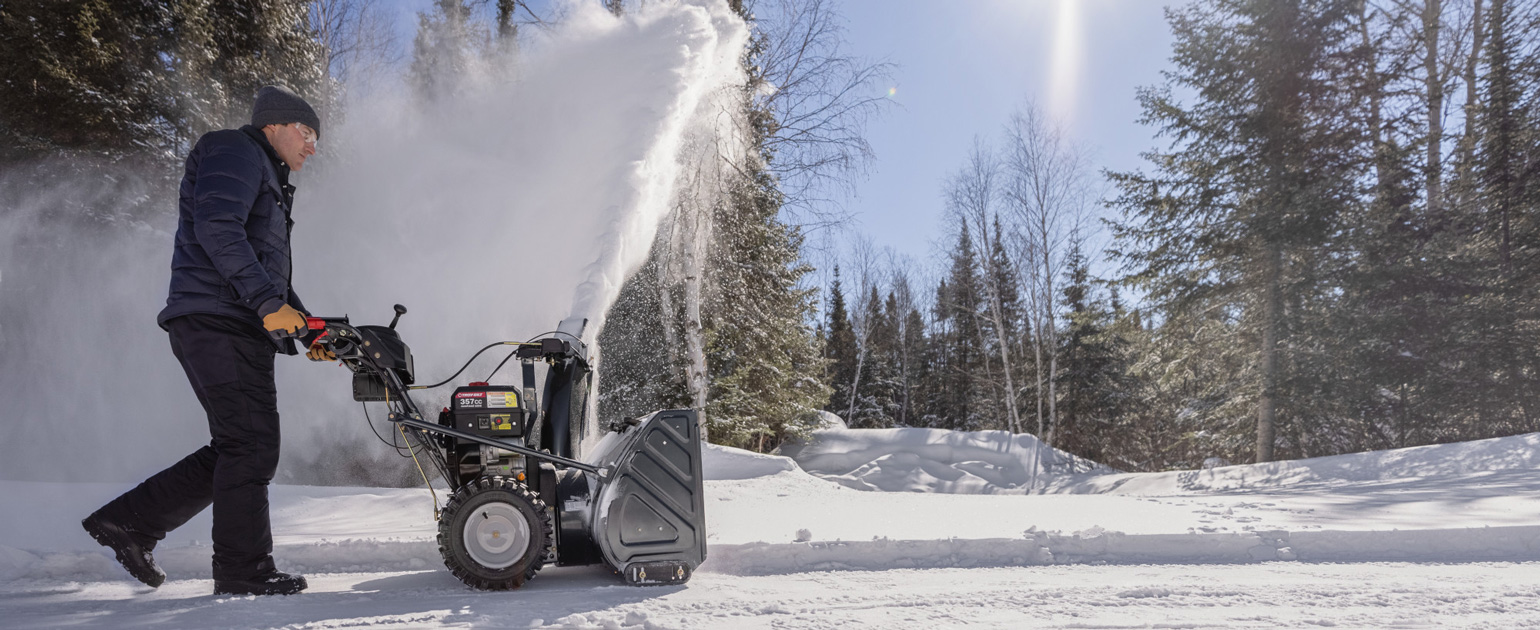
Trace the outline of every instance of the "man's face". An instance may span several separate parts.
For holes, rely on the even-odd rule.
[[[279,158],[290,167],[291,171],[301,171],[307,157],[317,153],[317,135],[315,131],[302,123],[291,123],[280,125],[268,125],[263,129]]]

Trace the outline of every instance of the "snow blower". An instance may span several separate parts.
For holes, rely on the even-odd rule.
[[[587,412],[591,375],[587,349],[581,338],[587,320],[564,320],[555,331],[526,342],[498,342],[482,348],[452,377],[434,385],[415,386],[412,353],[394,328],[406,309],[399,304],[390,326],[351,325],[346,316],[307,318],[309,331],[301,340],[328,348],[353,372],[353,399],[387,404],[390,419],[426,482],[423,459],[432,464],[454,493],[437,515],[439,551],[452,574],[474,588],[494,590],[518,588],[547,564],[561,566],[606,564],[632,585],[678,584],[687,581],[706,555],[699,414],[693,409],[661,410],[646,416],[613,421],[581,461],[577,458],[583,438],[592,433]],[[502,364],[516,357],[523,372],[520,386],[475,382],[456,388],[435,421],[426,420],[408,391],[439,387],[453,381],[482,353],[499,346],[515,346]],[[544,367],[543,390],[537,395],[537,366]]]

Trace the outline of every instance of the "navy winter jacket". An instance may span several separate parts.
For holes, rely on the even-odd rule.
[[[281,162],[259,128],[247,126],[239,130],[220,130],[203,135],[188,156],[179,194],[179,224],[176,234],[167,307],[157,317],[163,329],[169,319],[195,313],[230,316],[262,328],[262,318],[287,304],[302,312],[307,312],[291,286],[292,269],[290,235],[293,223],[290,216],[294,187],[288,184],[289,168]],[[273,338],[278,349],[288,354],[297,353],[293,343]]]

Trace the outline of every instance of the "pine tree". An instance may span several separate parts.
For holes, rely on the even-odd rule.
[[[249,122],[252,102],[260,86],[282,84],[313,103],[322,103],[331,90],[325,84],[326,53],[309,21],[309,0],[221,0],[216,2],[184,4],[177,14],[178,26],[176,88],[180,106],[180,116],[177,127],[180,138],[188,145],[210,130],[238,127]],[[320,111],[324,121],[329,112]]]
[[[164,123],[180,118],[171,87],[174,72],[161,57],[173,49],[177,33],[175,16],[163,3],[126,0],[106,2],[79,0],[21,0],[0,4],[0,133],[0,161],[15,162],[61,151],[101,152],[109,156],[170,154],[176,147],[176,139]]]
[[[716,442],[763,451],[778,447],[786,439],[805,435],[817,423],[819,410],[830,394],[830,388],[821,379],[825,366],[811,322],[814,318],[816,289],[801,288],[802,280],[813,268],[801,260],[802,232],[779,219],[785,199],[770,168],[774,157],[766,143],[778,124],[772,112],[755,98],[765,92],[758,57],[765,52],[763,36],[750,46],[744,61],[749,77],[741,92],[742,113],[748,122],[750,151],[735,170],[727,202],[715,208],[714,228],[707,269],[710,279],[709,309],[703,309],[708,370],[711,380],[705,413],[711,420]],[[747,20],[747,10],[740,4],[735,7]]]
[[[1094,293],[1088,261],[1081,251],[1081,243],[1074,242],[1069,256],[1066,283],[1061,294],[1069,313],[1067,326],[1060,338],[1059,397],[1060,422],[1056,436],[1056,447],[1100,463],[1117,442],[1127,439],[1127,414],[1129,410],[1130,386],[1126,365],[1127,341],[1116,323],[1117,307],[1103,302]]]
[[[1170,89],[1141,92],[1146,118],[1175,140],[1171,152],[1149,154],[1158,175],[1116,174],[1121,206],[1129,218],[1117,226],[1125,261],[1137,269],[1134,277],[1173,319],[1194,315],[1202,305],[1239,310],[1243,315],[1239,332],[1253,350],[1256,370],[1232,395],[1249,399],[1255,411],[1255,461],[1273,460],[1278,426],[1294,418],[1286,392],[1292,360],[1288,307],[1316,290],[1311,278],[1356,179],[1351,147],[1355,141],[1346,108],[1353,100],[1344,92],[1348,30],[1344,3],[1310,0],[1207,0],[1171,14],[1177,68],[1167,80],[1197,94],[1190,106],[1177,102]]]
[[[984,428],[985,419],[979,404],[983,390],[979,387],[984,365],[980,343],[982,298],[974,248],[968,231],[964,225],[959,231],[958,242],[951,255],[951,269],[947,280],[938,291],[937,317],[939,321],[937,374],[934,380],[937,396],[934,411],[939,427],[957,430],[978,430]]]
[[[927,333],[925,320],[918,309],[912,307],[904,317],[901,352],[902,358],[902,393],[900,410],[895,419],[896,424],[907,426],[927,426],[926,418],[930,409],[933,368],[932,345]]]
[[[862,350],[866,356],[861,369],[862,373],[854,399],[856,403],[846,419],[851,428],[882,428],[891,426],[899,412],[901,385],[898,378],[897,356],[898,352],[897,326],[893,319],[893,312],[896,301],[891,295],[886,304],[880,298],[877,288],[872,286],[864,306],[868,324],[871,328],[865,339],[865,346]]]
[[[638,416],[659,409],[689,407],[689,399],[683,380],[683,368],[677,361],[678,354],[662,342],[668,338],[660,312],[657,265],[659,261],[654,245],[654,253],[639,271],[626,281],[615,303],[607,314],[598,338],[601,370],[598,403],[599,417],[608,420]]]
[[[845,302],[838,265],[834,270],[830,294],[826,328],[828,335],[824,353],[827,367],[826,383],[831,387],[831,395],[824,409],[833,413],[844,414],[848,412],[851,385],[854,381],[858,348]]]
[[[993,220],[993,232],[988,236],[992,241],[985,270],[986,280],[983,284],[987,291],[989,316],[980,321],[989,342],[989,355],[998,359],[1000,367],[997,378],[992,378],[996,401],[992,426],[1016,432],[1022,432],[1020,409],[1023,386],[1021,359],[1024,355],[1021,330],[1023,307],[1019,291],[1019,280],[1005,247],[1003,231],[998,215]]]

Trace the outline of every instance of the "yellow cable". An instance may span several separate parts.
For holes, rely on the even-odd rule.
[[[398,423],[398,429],[407,445],[412,458],[432,496],[434,505],[434,514],[435,522],[440,521],[440,511],[439,502],[437,501],[436,492],[432,487],[418,459],[407,435],[404,430],[404,426]],[[385,401],[389,406],[389,392],[387,386],[385,394]]]

